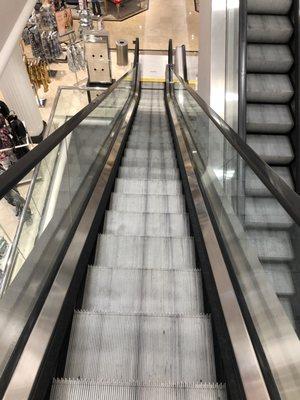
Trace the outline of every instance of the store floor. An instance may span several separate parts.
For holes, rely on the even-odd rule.
[[[199,13],[195,11],[195,4],[194,0],[150,0],[149,7],[147,11],[121,22],[104,21],[105,28],[110,34],[110,47],[114,49],[116,40],[120,39],[124,39],[128,40],[132,48],[132,41],[138,36],[141,41],[141,49],[150,50],[166,50],[168,45],[168,40],[172,37],[174,46],[185,44],[188,51],[198,51]]]

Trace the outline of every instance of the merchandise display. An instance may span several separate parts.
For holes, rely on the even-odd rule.
[[[25,62],[30,80],[32,84],[36,91],[42,86],[43,86],[44,92],[48,92],[49,85],[51,82],[49,74],[48,66],[46,62],[40,59],[37,59],[29,60],[25,57]]]
[[[25,155],[29,150],[27,146],[27,132],[23,123],[18,118],[15,114],[11,113],[7,118],[7,120],[11,129],[12,139],[13,139],[13,143],[15,147],[14,151],[17,158],[18,159],[19,159]]]
[[[68,64],[70,71],[75,72],[85,69],[86,65],[84,54],[83,50],[79,43],[72,43],[68,45],[67,50],[67,58]]]
[[[3,115],[1,113],[0,116],[0,164],[4,170],[8,169],[16,160],[16,157],[14,152],[13,149],[14,146],[11,133],[6,121]]]
[[[84,37],[82,36],[86,33],[85,32],[93,29],[93,23],[92,16],[89,10],[88,9],[84,9],[79,12],[80,21],[79,19],[79,29],[80,37]]]
[[[56,60],[61,55],[62,51],[58,36],[56,22],[55,18],[50,7],[51,6],[44,6],[40,8],[39,12],[34,11],[25,28],[22,37],[25,44],[31,46],[33,57],[50,62]]]

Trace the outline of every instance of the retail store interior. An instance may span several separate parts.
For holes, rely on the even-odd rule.
[[[0,31],[0,323],[0,398],[6,400],[299,400],[300,392],[300,3],[296,0],[0,0],[0,13],[4,19]]]

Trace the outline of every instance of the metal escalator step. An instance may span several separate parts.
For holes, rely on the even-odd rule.
[[[153,180],[123,179],[117,178],[115,186],[115,192],[119,193],[130,194],[168,195],[182,195],[182,188],[181,181],[171,180]]]
[[[163,157],[159,158],[154,156],[148,157],[133,157],[125,156],[122,160],[122,166],[129,167],[143,167],[160,168],[164,169],[165,168],[169,169],[173,168],[177,169],[177,162],[175,158],[169,159],[164,159]]]
[[[111,198],[110,207],[111,210],[119,211],[124,212],[137,212],[160,213],[186,213],[185,200],[183,196],[179,195],[168,196],[158,195],[131,195],[125,194],[113,193]]]
[[[128,148],[138,148],[140,147],[146,149],[144,148],[149,148],[153,147],[155,150],[156,146],[159,149],[163,148],[167,148],[171,146],[173,150],[173,142],[168,138],[164,139],[154,138],[148,138],[148,139],[138,137],[140,138],[132,138],[128,140],[127,145]]]
[[[245,223],[247,227],[254,228],[271,228],[288,229],[294,224],[292,219],[275,198],[268,197],[264,198],[258,197],[246,197],[245,202]]]
[[[171,150],[164,150],[160,149],[158,150],[138,149],[133,149],[127,148],[126,147],[124,156],[128,158],[138,159],[143,158],[151,158],[151,159],[160,161],[161,159],[166,160],[175,160],[175,154],[173,149]]]
[[[286,297],[279,297],[280,302],[289,319],[292,324],[293,325],[295,326],[294,314],[293,311],[290,299]]]
[[[127,142],[126,148],[128,149],[139,150],[146,150],[144,149],[151,150],[173,150],[174,152],[174,147],[172,142],[158,143],[160,142],[155,143],[151,142],[149,143],[145,142],[141,143],[137,142]]]
[[[294,90],[288,75],[280,74],[247,74],[247,99],[249,102],[260,103],[282,103],[280,104],[288,103],[291,99],[294,93]]]
[[[179,173],[178,169],[170,168],[161,169],[157,168],[139,167],[120,167],[119,172],[119,178],[123,178],[144,179],[179,179]]]
[[[265,161],[270,164],[279,165],[286,165],[293,161],[294,156],[292,147],[288,136],[276,135],[256,135],[252,134],[247,136],[247,144]]]
[[[195,262],[194,242],[192,237],[173,238],[159,237],[145,237],[139,236],[135,237],[108,235],[101,235],[99,238],[95,260],[96,265],[104,265],[108,267],[133,268],[161,268],[165,269],[188,268],[195,269]]]
[[[248,104],[247,109],[247,131],[251,133],[259,133],[263,134],[267,133],[278,134],[288,133],[292,129],[294,124],[292,115],[290,111],[289,106],[285,105],[261,104]]]
[[[102,268],[93,266],[88,269],[86,281],[82,308],[86,310],[127,313],[134,312],[164,314],[177,314],[196,315],[204,312],[201,275],[199,270],[169,270],[143,269],[128,269]]]
[[[247,3],[247,7],[248,13],[261,14],[288,14],[292,4],[292,0],[248,0]]]
[[[248,43],[277,43],[279,44],[288,43],[293,33],[293,27],[290,20],[288,16],[262,15],[248,15],[247,22],[247,39]]]
[[[293,260],[294,256],[293,250],[289,234],[287,231],[271,230],[260,230],[249,229],[247,232],[249,240],[257,251],[258,256],[261,261],[280,262],[284,262]]]
[[[142,213],[130,212],[128,213],[115,211],[113,210],[106,211],[103,233],[108,234],[130,236],[144,236],[153,237],[151,236],[176,237],[189,236],[190,231],[188,218],[187,214],[182,214]]]
[[[265,186],[262,182],[249,167],[246,167],[245,172],[245,194],[248,196],[273,196]],[[294,188],[291,173],[288,167],[273,167],[274,171],[292,188]]]
[[[290,49],[288,45],[259,44],[249,44],[247,47],[247,68],[248,72],[269,73],[287,73],[293,65],[294,60]]]
[[[105,382],[81,380],[73,380],[67,379],[65,380],[54,380],[51,393],[50,400],[105,400],[146,400],[226,400],[226,391],[225,386],[214,384],[206,384],[183,382],[177,384],[164,383],[148,384],[137,382]]]
[[[211,325],[209,316],[203,315],[193,317],[179,316],[163,316],[136,314],[129,315],[96,313],[92,312],[75,312],[73,320],[64,376],[69,378],[88,379],[135,380],[153,382],[160,381],[214,383],[216,379]]]
[[[263,266],[268,278],[274,289],[277,294],[279,295],[292,296],[295,292],[291,271],[287,264],[265,263],[264,262]]]

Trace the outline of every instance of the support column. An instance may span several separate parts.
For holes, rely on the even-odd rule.
[[[8,107],[16,113],[20,120],[24,121],[28,132],[34,142],[39,141],[41,135],[43,131],[44,124],[37,104],[36,98],[29,79],[26,68],[22,58],[22,54],[19,45],[16,45],[6,66],[0,78],[0,90]]]

